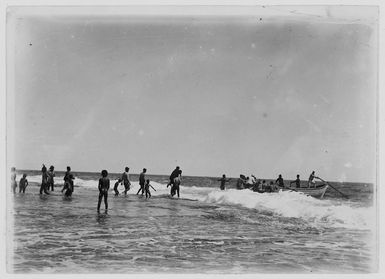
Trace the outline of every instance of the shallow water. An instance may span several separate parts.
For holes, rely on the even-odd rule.
[[[82,187],[76,187],[72,199],[64,199],[58,188],[49,195],[38,196],[39,186],[30,185],[25,194],[16,194],[13,198],[13,247],[9,254],[9,271],[19,273],[39,272],[80,273],[272,273],[365,273],[375,271],[374,228],[375,210],[366,202],[336,199],[319,200],[292,192],[283,192],[276,194],[259,194],[247,190],[239,191],[231,189],[224,191],[208,187],[181,187],[181,199],[170,199],[165,184],[153,182],[156,192],[152,191],[153,197],[147,200],[135,194],[138,188],[135,182],[128,196],[115,196],[109,192],[109,213],[97,213],[96,208],[98,196],[96,178],[77,181]],[[38,178],[31,177],[32,182]]]

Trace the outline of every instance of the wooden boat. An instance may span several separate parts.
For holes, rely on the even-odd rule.
[[[321,184],[323,185],[318,185],[315,187],[308,188],[304,187],[298,188],[285,188],[281,190],[285,191],[292,191],[301,192],[305,194],[313,197],[322,199],[329,185],[327,184]]]
[[[266,185],[267,187],[268,188],[261,190],[263,189],[259,188],[258,184],[250,185],[244,185],[245,188],[240,189],[238,190],[247,189],[252,190],[252,191],[260,193],[276,193],[280,191],[280,190],[285,191],[289,191],[300,192],[313,197],[322,199],[323,198],[325,193],[329,186],[328,183],[325,183],[320,185],[316,185],[316,187],[287,187],[283,188],[279,187],[276,185],[274,185],[275,190],[271,191],[270,185]]]

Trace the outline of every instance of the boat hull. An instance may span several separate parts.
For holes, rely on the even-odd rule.
[[[293,190],[291,191],[301,192],[305,194],[313,197],[322,199],[328,187],[328,185],[327,184],[313,188],[291,188],[283,189],[284,191],[288,191]]]

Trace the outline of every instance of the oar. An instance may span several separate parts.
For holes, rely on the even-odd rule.
[[[328,184],[326,185],[328,185],[336,191],[338,192],[344,197],[348,199],[348,196],[344,194],[340,191],[334,187],[328,182],[320,178],[319,177],[320,180],[326,183]]]

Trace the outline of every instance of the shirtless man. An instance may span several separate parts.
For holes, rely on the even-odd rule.
[[[67,166],[67,170],[63,179],[64,179],[64,186],[62,190],[61,191],[62,193],[65,189],[66,190],[65,194],[68,198],[69,197],[71,196],[73,191],[74,191],[74,184],[73,180],[75,179],[72,173],[71,172],[71,167]]]
[[[316,187],[316,183],[315,183],[314,179],[319,179],[319,178],[315,176],[315,171],[312,171],[312,172],[309,177],[308,182],[308,188],[312,187]]]
[[[167,187],[170,187],[168,186],[173,185],[174,181],[175,178],[179,176],[180,172],[180,168],[178,165],[172,172],[169,178],[169,184],[168,182]]]
[[[225,183],[230,181],[232,179],[226,179],[226,175],[224,173],[222,177],[223,178],[216,180],[221,182],[220,187],[221,190],[225,190]]]
[[[300,188],[300,175],[297,174],[297,176],[296,180],[290,182],[290,188],[292,184],[295,183],[296,184],[296,188]]]
[[[48,172],[48,190],[49,190],[51,186],[51,191],[54,191],[54,176],[55,178],[54,166],[51,165]]]
[[[280,176],[276,179],[275,183],[276,181],[276,185],[277,183],[279,187],[284,188],[285,188],[284,181],[281,174],[278,175]]]
[[[43,164],[41,171],[42,171],[42,181],[40,190],[40,194],[44,193],[43,192],[48,195],[49,195],[48,188],[48,174],[46,166]]]
[[[181,179],[181,175],[182,171],[180,170],[179,169],[179,174],[176,178],[175,176],[171,189],[171,197],[173,197],[176,193],[179,199],[180,196],[180,189]]]
[[[245,176],[241,174],[237,181],[237,182],[236,186],[238,190],[241,190],[245,188],[244,186],[245,184],[246,178]]]
[[[99,180],[98,188],[99,190],[99,197],[98,202],[97,211],[100,212],[100,207],[102,199],[104,198],[105,207],[105,211],[109,210],[108,209],[108,200],[107,202],[108,195],[108,191],[110,187],[110,181],[108,177],[107,178],[108,174],[107,170],[103,170],[101,173],[102,177]]]
[[[121,179],[123,183],[125,190],[124,189],[124,194],[127,195],[127,191],[131,190],[130,189],[131,184],[129,180],[129,168],[127,167],[125,167],[125,171],[122,175]]]
[[[25,193],[25,190],[28,185],[27,174],[23,174],[22,178],[20,179],[19,186],[19,193]]]
[[[146,171],[147,171],[145,167],[142,172],[143,173],[140,173],[139,179],[139,183],[140,187],[137,193],[137,196],[141,190],[142,192],[142,196],[144,193],[144,188],[146,179],[145,176]]]

